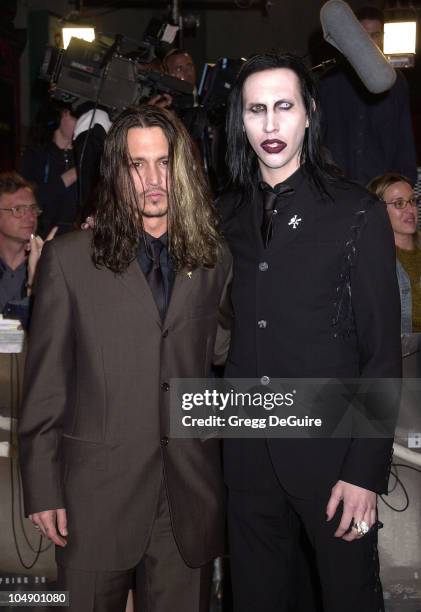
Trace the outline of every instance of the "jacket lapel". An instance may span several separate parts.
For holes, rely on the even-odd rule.
[[[201,270],[196,270],[191,273],[184,269],[177,273],[175,279],[166,316],[162,323],[159,311],[147,281],[137,261],[135,259],[129,266],[125,273],[118,275],[118,278],[127,291],[131,294],[142,309],[146,309],[153,318],[160,326],[167,325],[173,320],[177,313],[183,310],[199,274]]]
[[[122,284],[132,295],[136,300],[140,308],[146,309],[156,322],[161,326],[162,324],[161,317],[150,288],[136,258],[129,266],[127,270],[123,274],[119,274],[118,278]]]
[[[201,272],[200,268],[191,272],[184,269],[176,273],[174,284],[171,295],[169,304],[164,322],[165,327],[171,323],[177,314],[183,311],[198,277]]]
[[[229,243],[234,245],[233,252],[238,250],[255,252],[257,244],[259,249],[263,244],[260,228],[261,224],[261,215],[260,213],[262,209],[260,193],[256,192],[253,198],[243,197],[236,207],[233,216],[224,227],[224,232]]]

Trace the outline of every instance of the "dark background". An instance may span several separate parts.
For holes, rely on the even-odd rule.
[[[53,41],[61,26],[60,18],[69,17],[72,12],[81,8],[85,23],[95,26],[96,30],[112,35],[118,33],[139,41],[151,16],[163,15],[168,5],[167,0],[51,0],[0,0],[0,89],[2,93],[0,105],[0,152],[4,149],[1,139],[6,136],[15,142],[14,155],[26,143],[30,123],[36,111],[38,82],[37,76],[45,45]],[[320,29],[319,12],[325,0],[180,0],[182,14],[192,13],[200,19],[200,27],[192,34],[186,34],[184,44],[194,57],[200,75],[204,61],[214,61],[221,57],[236,58],[249,55],[253,52],[275,47],[305,55],[309,53],[309,40],[314,48],[315,32]],[[417,142],[421,144],[421,93],[420,62],[418,53],[416,68],[405,71],[410,85],[412,110]],[[383,0],[350,0],[349,4],[354,10],[366,5],[384,8]],[[6,51],[6,65],[9,75],[3,79],[1,61],[5,40],[9,40],[6,46],[13,46],[15,59],[10,62],[10,49]],[[421,7],[421,0],[415,0],[411,4]],[[8,116],[15,123],[6,126]],[[12,80],[9,68],[13,63]]]

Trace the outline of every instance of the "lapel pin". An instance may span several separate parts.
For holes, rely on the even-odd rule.
[[[192,277],[192,272],[190,271],[188,273],[187,271],[187,276],[190,280]]]
[[[291,225],[293,229],[296,229],[301,221],[303,220],[296,215],[294,215],[290,220],[288,224],[290,227]]]

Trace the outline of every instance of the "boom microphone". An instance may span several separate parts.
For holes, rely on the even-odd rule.
[[[371,93],[378,94],[387,91],[394,85],[396,78],[396,72],[362,26],[347,3],[341,0],[330,0],[321,7],[320,18],[323,30],[324,39],[340,51],[346,58],[355,70],[365,86]]]

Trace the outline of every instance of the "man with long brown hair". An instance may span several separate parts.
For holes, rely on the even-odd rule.
[[[230,310],[228,296],[232,261],[218,234],[215,215],[200,167],[195,161],[188,135],[178,119],[168,111],[150,105],[124,111],[109,131],[101,164],[101,180],[94,229],[62,237],[43,252],[38,281],[38,295],[33,314],[20,427],[20,451],[26,511],[36,527],[56,544],[59,588],[70,592],[70,609],[79,612],[117,612],[124,609],[128,591],[135,579],[137,609],[158,612],[197,612],[208,609],[208,563],[221,553],[223,540],[223,496],[217,440],[169,440],[169,379],[206,376],[211,365],[226,349]]]

